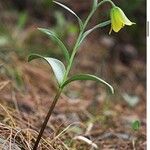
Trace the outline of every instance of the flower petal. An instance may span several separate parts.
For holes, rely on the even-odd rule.
[[[131,22],[126,16],[124,13],[119,7],[115,6],[111,9],[110,13],[111,23],[111,29],[109,33],[111,33],[112,29],[113,30],[116,32],[117,32],[126,25],[130,25],[129,26],[136,23]]]
[[[117,7],[118,11],[117,11],[119,15],[120,20],[123,24],[131,26],[129,25],[136,24],[132,22],[131,22],[124,13],[119,7]]]
[[[111,21],[112,29],[116,32],[117,32],[123,27],[123,23],[122,23],[116,10],[115,9],[115,8],[111,10]]]

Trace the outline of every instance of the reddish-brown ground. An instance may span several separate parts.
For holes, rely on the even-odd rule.
[[[77,54],[71,74],[74,74],[80,72],[92,73],[106,80],[114,86],[115,90],[115,94],[111,95],[104,86],[90,81],[78,82],[74,82],[64,90],[64,92],[61,96],[44,133],[39,149],[62,150],[72,149],[75,150],[89,150],[94,148],[83,140],[79,140],[79,136],[85,137],[94,143],[99,149],[108,150],[142,150],[146,149],[146,112],[145,65],[143,61],[135,59],[131,61],[129,65],[122,63],[118,57],[114,59],[108,46],[105,42],[102,44],[97,41],[97,42],[86,41]],[[48,65],[39,61],[35,61],[31,63],[27,63],[27,61],[20,60],[16,54],[12,53],[11,58],[11,64],[1,67],[0,84],[0,141],[6,150],[10,145],[12,149],[16,149],[13,143],[22,149],[26,150],[31,149],[41,125],[56,92],[55,81]],[[131,107],[123,98],[123,94],[131,95],[130,100],[135,96],[138,98],[138,103]],[[8,67],[16,67],[19,72],[15,77],[15,79],[11,79],[7,74]],[[134,120],[139,120],[141,125],[138,131],[133,131],[131,125]]]

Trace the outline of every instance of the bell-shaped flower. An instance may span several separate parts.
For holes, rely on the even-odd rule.
[[[117,32],[126,25],[131,26],[132,24],[136,24],[135,23],[130,21],[126,16],[124,13],[119,7],[115,6],[113,7],[112,7],[110,12],[111,22],[111,28],[109,34],[110,34],[113,29],[116,33]]]

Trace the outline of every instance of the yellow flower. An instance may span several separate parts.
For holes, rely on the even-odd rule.
[[[131,22],[126,16],[124,13],[119,7],[115,6],[111,9],[110,13],[111,21],[111,28],[109,34],[110,34],[113,29],[116,33],[117,32],[126,25],[131,26],[131,25],[136,23]]]

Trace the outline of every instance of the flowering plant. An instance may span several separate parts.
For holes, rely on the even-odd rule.
[[[51,67],[53,71],[56,78],[58,84],[58,88],[56,94],[56,95],[52,103],[48,113],[45,119],[40,131],[34,146],[33,150],[36,150],[44,131],[49,119],[56,104],[62,92],[66,85],[67,85],[74,81],[79,80],[90,80],[95,81],[101,83],[105,85],[110,89],[111,93],[114,93],[114,90],[112,86],[108,83],[102,79],[94,75],[88,74],[79,74],[69,77],[69,73],[71,69],[73,62],[75,56],[80,46],[83,41],[90,33],[99,28],[101,28],[107,26],[111,24],[111,27],[110,34],[113,29],[116,33],[117,32],[125,25],[130,25],[134,24],[126,17],[122,10],[118,7],[110,0],[103,0],[99,3],[98,0],[93,0],[93,5],[91,11],[85,21],[83,22],[77,14],[69,8],[60,2],[52,1],[56,4],[62,7],[68,11],[76,17],[78,21],[80,30],[79,34],[74,46],[71,50],[72,50],[71,55],[65,45],[61,40],[56,33],[44,28],[38,28],[40,31],[44,33],[49,37],[56,41],[62,52],[66,61],[66,65],[65,65],[59,60],[55,58],[49,57],[44,57],[40,55],[36,54],[31,54],[28,59],[28,61],[31,61],[35,59],[40,58],[44,59]],[[86,30],[86,28],[91,18],[95,12],[103,3],[108,2],[110,3],[112,7],[110,13],[110,20],[108,20],[98,24],[92,28],[88,30]]]

